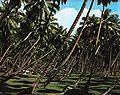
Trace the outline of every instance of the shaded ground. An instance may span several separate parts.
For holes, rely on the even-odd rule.
[[[25,88],[29,87],[36,79],[38,77],[35,75],[23,75],[19,77],[14,77],[14,78],[9,80],[7,83],[3,84],[0,88],[0,95],[15,95],[19,92]],[[48,85],[46,89],[37,89],[36,93],[33,95],[61,95],[58,93],[61,93],[66,86],[66,85],[70,85],[73,86],[78,78],[79,76],[76,74],[72,74],[72,76],[64,79],[65,80],[59,81],[55,81],[55,80]],[[98,78],[98,76],[94,76],[96,77],[92,78],[91,82],[90,91],[88,91],[94,95],[99,95],[107,90],[108,88],[109,87],[114,83],[116,79],[119,81],[120,81],[120,77],[118,77],[112,76],[106,79],[102,78]],[[120,95],[120,84],[119,84],[108,94],[111,95]],[[88,79],[87,76],[84,76],[79,84],[79,85],[83,86],[87,80]],[[55,94],[46,94],[48,93],[57,93]],[[43,82],[47,79],[43,79],[42,82]]]

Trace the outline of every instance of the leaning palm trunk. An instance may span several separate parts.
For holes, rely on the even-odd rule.
[[[7,72],[2,76],[6,78],[3,78],[0,82],[0,84],[3,84],[13,77],[20,74],[26,67],[30,65],[30,62],[31,58],[34,54],[34,51],[36,50],[34,50],[31,55],[31,56],[26,58],[25,62],[23,61],[21,65],[18,69],[19,70],[14,71],[15,69],[15,67],[14,66]],[[15,65],[17,64],[13,64]]]
[[[70,58],[73,60],[70,60],[70,63],[68,62],[69,65],[68,66],[63,74],[63,75],[61,79],[62,80],[71,72],[74,67],[74,65],[76,62],[77,53],[75,56],[72,57],[74,58]]]
[[[10,45],[2,56],[0,60],[0,64],[1,66],[3,62],[5,57],[6,57],[6,54],[11,50],[9,49],[13,46],[11,45]]]
[[[28,88],[27,89],[30,89],[30,91],[29,92],[32,93],[36,88],[38,86],[39,82],[47,73],[44,74],[44,75],[41,75],[42,76],[37,78],[37,80],[32,84],[33,85]],[[49,21],[52,15],[55,6],[55,1],[53,1],[52,10],[51,10],[48,18],[44,26],[44,30],[43,30],[45,33],[46,30],[48,25]],[[37,64],[39,60],[41,60],[42,58],[46,57],[48,54],[50,54],[54,49],[51,50],[50,52],[49,52],[37,60],[33,62],[32,64],[34,63],[36,63],[36,64],[34,64],[34,68]],[[40,41],[40,36],[38,37],[38,39],[37,39],[38,43]],[[21,92],[21,93],[24,93],[26,91],[26,89]],[[32,46],[30,50],[32,49]],[[29,51],[28,51],[29,54]],[[31,88],[33,88],[31,89]],[[36,42],[37,43],[37,42]]]
[[[77,61],[75,59],[72,65],[72,66],[68,72],[67,76],[70,76],[73,72],[74,69],[77,64]]]
[[[81,15],[83,12],[85,8],[86,4],[88,0],[84,0],[84,1],[80,10],[74,21],[67,34],[64,40],[64,45],[68,39],[70,35],[74,29],[81,16]]]
[[[92,0],[89,10],[84,21],[83,27],[82,28],[80,32],[78,33],[80,33],[71,51],[63,63],[64,64],[67,62],[74,51],[83,33],[84,28],[88,17],[93,5],[94,0]]]
[[[77,81],[76,80],[75,85],[76,87],[81,80],[81,77],[86,73],[87,69],[88,68],[89,68],[91,64],[90,61],[90,60],[92,56],[92,53],[89,57],[89,58],[86,57],[85,61],[86,59],[86,61],[84,65],[84,67],[82,67],[82,70]],[[87,56],[88,56],[88,55],[87,54]]]
[[[41,60],[54,51],[54,49],[51,50],[47,53],[43,55],[39,58],[30,64],[33,65],[32,70],[33,72],[37,67],[38,69],[38,64]],[[40,67],[42,67],[41,65]]]
[[[75,48],[77,45],[80,39],[84,29],[86,22],[92,7],[94,0],[92,0],[89,10],[84,21],[84,23],[79,35],[71,51],[64,61],[63,62],[57,69],[57,70],[53,72],[53,74],[50,78],[49,77],[45,83],[45,86],[43,87],[45,87],[52,81],[59,71],[59,69],[60,71],[63,67],[68,61],[75,49]],[[86,1],[87,0],[85,0],[85,1]],[[86,6],[86,3],[85,4]]]
[[[106,91],[102,94],[100,95],[108,95],[108,94],[117,84],[114,83],[114,84],[109,87],[107,91]]]
[[[60,56],[60,52],[62,51],[63,46],[66,42],[68,39],[70,35],[74,29],[79,19],[85,8],[86,4],[88,0],[84,0],[84,1],[80,10],[72,25],[69,30],[66,36],[63,41],[63,45],[59,48],[56,50],[56,52],[53,57],[54,57],[51,63],[53,63],[58,59],[59,59],[58,56]],[[59,61],[60,60],[58,60],[58,61]]]
[[[93,68],[91,65],[90,73],[89,77],[85,85],[83,86],[85,87],[77,86],[76,88],[76,86],[73,88],[69,89],[66,91],[65,91],[64,95],[89,95],[89,91],[90,81],[92,77],[93,73],[92,67]]]
[[[63,64],[67,64],[66,63],[69,59],[74,51],[82,35],[86,22],[92,7],[94,0],[92,0],[89,10],[87,14],[82,28],[80,32],[78,33],[80,33],[72,49],[69,54],[63,62],[62,64],[65,65]]]
[[[20,72],[25,69],[24,68],[26,68],[26,66],[30,65],[30,64],[28,64],[30,61],[33,55],[34,55],[34,52],[35,52],[35,48],[34,48],[36,44],[39,42],[40,39],[40,36],[39,35],[37,41],[34,43],[29,50],[25,51],[27,53],[22,58],[20,63],[21,63],[20,66],[18,70],[15,70],[16,69],[16,66],[18,68],[18,66],[17,66],[18,64],[17,64],[18,60],[20,60],[21,57],[20,57],[22,53],[20,53],[20,56],[16,56],[14,60],[16,61],[13,63],[12,68],[9,69],[9,67],[7,67],[8,69],[7,72],[4,73],[4,74],[2,74],[3,77],[5,76],[6,77],[7,76],[7,78],[0,81],[0,83],[3,83],[9,80],[9,79],[11,79],[13,76],[19,75]],[[2,58],[1,61],[3,60],[3,58],[9,50],[9,47],[8,50],[6,50],[5,54],[3,56]],[[28,53],[31,53],[30,57],[27,56]],[[5,62],[4,62],[4,65],[5,65]],[[22,42],[21,44],[23,44]],[[16,58],[16,57],[18,57]],[[34,50],[33,49],[34,49]],[[33,50],[33,51],[32,50]],[[18,54],[18,53],[17,53]],[[15,71],[14,70],[15,70]]]
[[[98,32],[96,40],[96,46],[100,47],[98,46],[99,38],[100,34],[103,21],[104,8],[104,4],[103,7],[103,9],[101,15],[100,23]]]
[[[15,60],[12,66],[13,67],[9,69],[8,67],[7,73],[6,71],[3,75],[4,77],[4,75],[10,77],[2,81],[6,81],[14,76],[19,74],[22,70],[26,68],[30,65],[32,64],[29,64],[31,59],[34,54],[35,50],[35,45],[37,45],[40,40],[40,36],[38,36],[37,41],[31,46],[29,50],[25,50],[25,48],[23,48],[23,43],[24,45],[25,43],[24,42],[31,36],[32,32],[30,32],[25,38],[23,41],[19,41],[17,44],[19,43],[20,48],[19,51],[18,51],[13,59],[14,60]],[[6,13],[1,15],[0,17],[0,21],[2,21],[5,17],[6,19],[6,17],[10,12],[13,8],[12,8]],[[11,44],[9,48],[8,46],[8,48],[4,54],[1,58],[0,61],[0,65],[1,65],[3,60],[5,59],[4,58],[11,47]],[[52,14],[52,11],[51,14],[49,16],[49,18],[48,18],[43,31],[46,31],[49,20]],[[26,51],[24,52],[22,51],[24,53],[26,53],[22,56],[22,60],[20,56],[23,54],[21,52],[22,48],[23,49]],[[20,68],[14,72],[13,71],[17,66],[17,69],[20,65]],[[30,57],[27,56],[30,52],[31,54]],[[17,65],[18,61],[20,61],[20,62],[19,66],[18,63]],[[34,48],[34,51],[31,53],[31,52]],[[4,61],[4,64],[3,65],[6,63]]]
[[[109,75],[111,71],[112,59],[112,49],[111,48],[113,47],[111,47],[109,53],[110,51],[109,58],[108,68],[106,69],[109,69],[105,72],[107,72],[105,76],[105,77],[109,76]]]
[[[118,53],[113,61],[112,60],[112,48],[110,51],[110,57],[109,66],[106,74],[105,77],[107,77],[110,73],[110,71],[112,75],[112,72],[115,73],[111,70],[114,69],[114,65],[117,65],[114,63],[116,63],[119,57],[120,52],[118,52]]]

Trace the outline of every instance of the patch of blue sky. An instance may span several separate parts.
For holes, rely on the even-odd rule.
[[[83,1],[84,0],[68,0],[66,4],[61,5],[61,9],[68,8],[66,7],[72,8],[76,8],[74,9],[79,10],[81,8]],[[109,6],[105,7],[112,10],[112,12],[117,13],[120,13],[120,1],[116,2],[114,2],[113,4],[113,2],[107,5]],[[102,4],[100,5],[97,4],[97,0],[95,0],[94,5],[93,3],[93,8],[91,9],[98,9],[102,10]],[[89,7],[91,0],[89,0],[87,4],[86,8],[90,8]],[[120,14],[118,14],[118,15],[119,15]]]
[[[67,3],[60,6],[60,12],[59,10],[55,16],[58,20],[57,22],[61,25],[65,27],[63,28],[67,28],[68,31],[75,18],[82,5],[83,1],[84,0],[68,0]],[[90,15],[94,15],[93,14],[98,17],[102,16],[101,15],[101,11],[103,7],[102,4],[100,5],[97,4],[97,0],[95,0],[94,4],[93,5],[92,9],[90,13]],[[111,2],[111,4],[108,4],[106,8],[111,9],[112,11],[112,13],[120,15],[118,14],[120,14],[120,10],[119,5],[120,7],[120,1],[116,2]],[[86,16],[88,10],[91,2],[91,0],[88,0],[88,2],[85,9],[84,10],[80,19],[77,25],[76,26],[75,30],[79,27],[79,23],[82,21],[82,17]]]

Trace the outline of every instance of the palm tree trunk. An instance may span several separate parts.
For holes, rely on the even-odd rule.
[[[2,63],[7,53],[9,52],[11,47],[13,46],[11,45],[10,45],[1,57],[0,61],[0,65],[2,65]]]
[[[106,91],[102,94],[100,95],[108,95],[108,93],[118,84],[114,84],[110,86],[107,91]]]
[[[68,39],[70,35],[74,29],[78,21],[81,16],[81,15],[83,12],[85,8],[86,4],[88,0],[84,0],[84,1],[80,10],[74,21],[67,34],[64,40],[64,45],[65,43]]]
[[[76,60],[77,54],[71,58],[73,60],[68,60],[71,62],[68,62],[69,66],[68,66],[63,74],[63,76],[61,78],[62,81],[68,74],[68,72],[69,74],[72,68],[73,68],[75,63],[76,63]]]
[[[77,39],[71,51],[64,61],[63,64],[65,64],[69,59],[73,52],[74,52],[75,48],[77,45],[80,39],[84,29],[84,27],[86,23],[88,17],[93,5],[94,0],[92,0],[90,7],[85,19],[83,26]]]
[[[86,4],[88,0],[84,0],[84,1],[80,10],[77,16],[74,21],[67,34],[66,35],[66,36],[63,41],[63,45],[59,48],[56,50],[57,54],[55,53],[53,60],[57,59],[56,58],[56,56],[58,56],[62,49],[64,44],[65,44],[68,39],[70,35],[74,29],[79,19],[85,8]]]
[[[96,46],[98,46],[99,38],[100,34],[103,21],[104,8],[104,6],[103,4],[103,9],[101,15],[100,23],[98,32],[96,40]]]
[[[91,78],[92,78],[94,66],[91,66],[90,73],[89,77],[84,87],[85,88],[88,90],[89,90],[90,82]]]
[[[59,71],[59,70],[63,68],[63,67],[69,59],[71,56],[74,50],[78,43],[83,32],[84,27],[85,25],[90,12],[93,5],[94,0],[92,0],[90,7],[85,19],[83,26],[77,39],[71,51],[64,61],[63,62],[58,68],[56,71],[54,71],[52,76],[50,77],[52,78],[48,78],[45,83],[45,86],[43,87],[45,87],[52,81]],[[84,0],[86,1],[88,0]],[[86,6],[86,3],[85,4]]]

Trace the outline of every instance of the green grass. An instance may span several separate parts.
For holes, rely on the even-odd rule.
[[[21,90],[30,86],[37,78],[37,76],[35,75],[23,75],[21,76],[12,78],[1,87],[0,88],[0,95],[17,95],[15,94],[21,91]],[[76,81],[79,76],[78,74],[73,74],[69,77],[64,79],[65,80],[59,81],[55,81],[55,80],[49,84],[46,88],[47,89],[37,89],[37,90],[34,95],[61,95],[56,93],[58,93],[62,92],[63,89],[68,85],[74,86],[74,85]],[[98,78],[97,76],[96,76],[92,78],[91,83],[90,89],[90,93],[94,93],[95,95],[99,95],[107,90],[113,83],[117,78],[120,82],[120,77],[112,76],[111,76],[107,79]],[[118,85],[108,94],[111,95],[120,95],[120,85]],[[79,81],[79,85],[83,86],[86,82],[88,78],[88,76],[84,76],[80,82]],[[43,82],[47,79],[45,78],[40,82]]]

